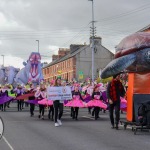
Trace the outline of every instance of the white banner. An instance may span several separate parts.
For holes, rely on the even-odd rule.
[[[72,96],[71,87],[69,86],[53,87],[50,87],[50,85],[47,89],[48,100],[71,100],[72,98]]]

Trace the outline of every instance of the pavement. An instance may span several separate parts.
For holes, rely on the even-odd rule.
[[[55,127],[54,122],[47,119],[47,112],[45,112],[45,120],[38,119],[38,111],[36,111],[34,117],[30,117],[29,108],[25,108],[22,112],[17,112],[15,106],[14,106],[10,108],[5,112],[0,112],[0,116],[3,118],[5,126],[4,136],[0,141],[0,150],[148,150],[150,147],[150,132],[140,132],[136,135],[134,135],[130,128],[126,130],[121,126],[120,126],[119,130],[111,129],[108,113],[109,112],[103,113],[101,111],[99,120],[95,121],[88,113],[87,109],[79,109],[79,120],[77,121],[70,119],[70,109],[65,109],[62,122],[64,124],[60,127]],[[125,119],[125,113],[120,117]]]

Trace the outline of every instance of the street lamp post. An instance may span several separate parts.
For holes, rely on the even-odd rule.
[[[92,81],[94,81],[94,50],[95,44],[94,43],[95,31],[95,27],[94,14],[94,0],[88,0],[92,2]]]
[[[3,68],[4,66],[4,59],[5,55],[1,55],[3,58]]]
[[[39,52],[39,40],[35,40],[38,42],[38,54]]]

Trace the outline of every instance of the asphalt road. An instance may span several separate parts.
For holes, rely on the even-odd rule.
[[[54,122],[47,119],[47,116],[45,116],[45,120],[38,119],[38,112],[36,112],[34,117],[30,117],[29,112],[27,108],[21,112],[17,112],[15,108],[11,108],[6,112],[0,112],[0,116],[3,118],[5,126],[4,138],[0,140],[0,150],[146,150],[150,149],[150,132],[139,132],[135,136],[131,130],[131,129],[124,130],[123,127],[120,127],[120,130],[111,129],[108,114],[100,113],[100,119],[96,121],[87,113],[87,109],[80,109],[79,116],[79,120],[77,121],[72,120],[69,115],[70,113],[66,109],[63,118],[63,125],[60,127],[54,127]]]

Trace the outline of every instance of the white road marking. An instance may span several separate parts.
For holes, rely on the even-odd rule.
[[[83,118],[87,118],[93,120],[94,120],[96,119],[86,116],[82,116]]]
[[[10,149],[10,150],[14,150],[14,149],[4,136],[3,135],[3,139],[6,143]]]
[[[128,129],[132,129],[132,126],[129,125],[125,128]],[[120,125],[118,126],[123,127],[125,126],[120,124]]]

